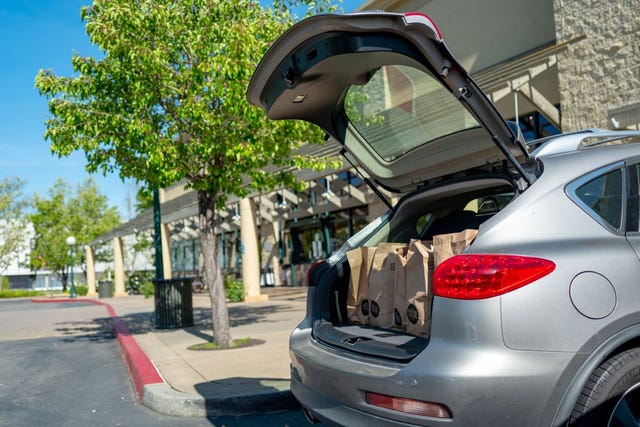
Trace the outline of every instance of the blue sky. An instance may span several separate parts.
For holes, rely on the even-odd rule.
[[[57,75],[68,76],[72,75],[71,58],[74,51],[84,56],[99,56],[99,52],[89,41],[80,18],[80,7],[91,4],[91,0],[0,0],[0,82],[0,179],[9,176],[17,176],[26,181],[26,195],[37,193],[45,197],[58,176],[73,185],[83,181],[90,176],[85,169],[86,162],[83,153],[75,153],[63,159],[51,154],[48,141],[44,139],[44,123],[48,116],[47,100],[34,89],[34,78],[40,69],[53,69]],[[128,219],[130,214],[126,206],[127,194],[134,198],[136,188],[133,183],[123,183],[117,175],[104,176],[95,173],[94,178],[103,194],[108,196],[110,205],[119,207],[123,219]],[[364,1],[345,0],[342,6],[345,11],[351,11]]]

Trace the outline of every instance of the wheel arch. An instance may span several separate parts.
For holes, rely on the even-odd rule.
[[[611,336],[594,350],[590,352],[589,356],[580,366],[566,388],[551,425],[558,426],[566,425],[570,417],[574,407],[580,395],[592,373],[605,361],[614,356],[626,350],[640,346],[640,324],[634,324],[618,332]]]

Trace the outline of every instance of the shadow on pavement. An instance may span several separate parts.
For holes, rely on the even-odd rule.
[[[91,322],[83,321],[78,321],[60,322],[56,324],[55,330],[61,334],[63,342],[93,342],[100,343],[114,340],[115,336],[112,319],[108,317],[91,319]]]
[[[169,333],[176,329],[182,329],[200,339],[209,341],[213,339],[212,333],[211,308],[196,307],[193,314],[194,320],[194,326],[171,329],[156,329],[154,323],[154,312],[145,312],[133,313],[117,316],[124,324],[131,335],[143,335],[151,332],[158,333]],[[94,319],[90,322],[61,322],[56,328],[63,336],[67,336],[66,340],[73,341],[77,340],[98,341],[114,340],[112,319],[108,317]],[[275,312],[285,313],[293,308],[286,305],[279,305],[255,307],[229,305],[230,327],[234,327],[252,324],[260,322],[275,322],[268,317]]]
[[[195,384],[195,388],[198,393],[205,398],[207,417],[216,417],[222,414],[228,414],[231,407],[240,414],[259,413],[265,413],[264,408],[268,407],[270,412],[299,408],[299,404],[288,388],[288,381],[280,379],[232,377],[227,379]]]

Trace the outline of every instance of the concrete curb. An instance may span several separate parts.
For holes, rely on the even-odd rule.
[[[144,405],[153,410],[162,414],[174,416],[197,417],[207,416],[206,411],[205,399],[201,396],[197,396],[175,390],[165,383],[153,384],[146,385],[143,389],[142,401]]]
[[[195,395],[175,390],[163,379],[154,364],[141,349],[113,308],[107,303],[89,298],[74,299],[68,298],[46,299],[34,298],[30,302],[39,303],[87,303],[104,306],[111,318],[114,326],[115,333],[138,397],[141,403],[154,411],[167,415],[189,417],[205,417],[235,415],[243,415],[295,408],[299,405],[287,386],[282,386],[277,389],[271,390],[230,394],[223,393],[214,397]]]
[[[143,401],[146,406],[160,413],[173,416],[198,417],[237,416],[297,408],[299,405],[290,390],[263,392],[259,393],[239,394],[213,398],[193,395],[175,390],[165,383],[146,385],[143,390]]]

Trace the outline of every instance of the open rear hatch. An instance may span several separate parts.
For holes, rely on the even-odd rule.
[[[418,13],[401,14],[380,12],[365,12],[342,15],[320,15],[306,19],[293,26],[274,43],[259,64],[250,82],[247,95],[251,103],[264,109],[270,119],[300,119],[316,124],[344,146],[345,154],[353,158],[382,187],[399,192],[411,191],[425,181],[506,158],[522,178],[525,186],[535,181],[537,166],[529,157],[524,140],[516,134],[449,51],[436,27],[428,16]]]
[[[374,185],[393,193],[407,194],[434,182],[451,180],[461,172],[500,164],[509,169],[509,183],[516,182],[521,190],[534,182],[539,173],[539,166],[529,155],[521,134],[505,121],[447,48],[438,29],[429,17],[420,13],[363,12],[343,15],[321,15],[305,19],[292,27],[276,40],[258,65],[248,88],[247,97],[251,103],[264,109],[270,119],[300,119],[317,125],[342,145],[345,157],[366,171]],[[323,300],[313,332],[327,343],[365,353],[400,360],[410,359],[426,345],[428,339],[357,325],[348,325],[340,312],[345,300],[334,302],[334,298],[344,298],[344,290],[348,285],[348,274],[339,275],[339,261],[320,279],[318,297]]]

